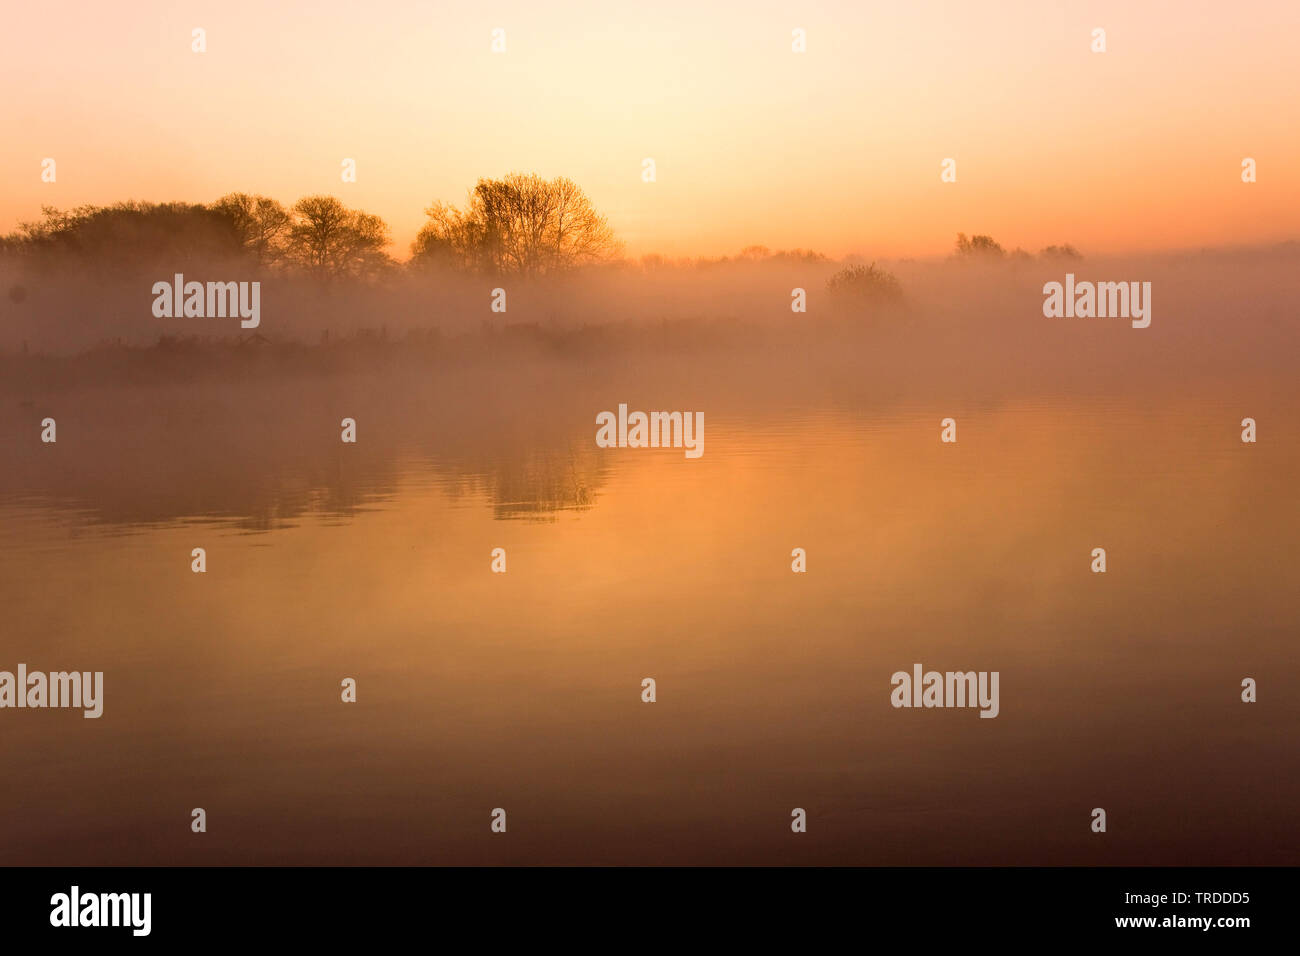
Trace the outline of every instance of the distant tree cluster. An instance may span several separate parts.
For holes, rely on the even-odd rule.
[[[390,242],[389,227],[380,217],[346,206],[336,198],[323,195],[306,196],[287,208],[270,197],[233,192],[210,204],[124,202],[105,207],[85,206],[66,212],[44,206],[40,221],[21,224],[13,234],[0,238],[0,253],[51,263],[72,258],[92,267],[111,269],[164,260],[177,264],[245,258],[264,268],[308,275],[318,279],[373,278],[397,265],[384,251]],[[547,180],[535,175],[512,174],[500,179],[480,179],[462,210],[438,201],[425,211],[429,218],[412,247],[411,269],[436,266],[489,275],[545,276],[614,259],[622,249],[607,221],[578,186],[566,177]]]
[[[194,258],[225,258],[241,254],[241,242],[222,215],[207,206],[177,202],[160,204],[136,202],[122,202],[106,207],[84,205],[68,211],[43,206],[40,221],[20,223],[16,231],[2,239],[6,254],[51,262],[72,259],[109,268],[140,261],[160,250],[172,250],[179,261]]]
[[[1046,247],[1040,251],[1040,257],[1048,259],[1081,259],[1082,255],[1076,248],[1069,244],[1053,245]]]
[[[437,201],[425,211],[428,218],[412,247],[414,266],[442,266],[494,275],[542,276],[612,259],[621,249],[606,218],[597,213],[585,193],[567,177],[546,180],[536,175],[514,173],[500,179],[480,179],[462,209]]]
[[[991,237],[987,235],[975,235],[969,238],[963,233],[958,233],[955,250],[957,256],[961,258],[1003,258],[1006,254],[1004,248]]]
[[[210,204],[121,202],[108,206],[85,205],[66,211],[43,206],[41,220],[21,223],[14,233],[0,238],[0,254],[39,264],[73,261],[99,270],[122,270],[168,261],[176,266],[239,259],[264,269],[322,279],[371,279],[397,268],[387,253],[391,231],[384,220],[326,195],[306,196],[288,207],[267,196],[231,193]],[[425,210],[428,218],[412,246],[411,270],[445,269],[482,275],[539,277],[618,260],[622,248],[608,222],[573,180],[514,173],[499,179],[480,179],[461,208],[437,201]],[[684,267],[702,269],[742,264],[805,266],[829,263],[828,257],[805,249],[777,250],[753,244],[733,257],[675,260],[645,255],[639,265],[646,271]],[[837,296],[875,302],[896,300],[902,296],[897,278],[872,264],[851,266],[832,277],[828,289]],[[958,233],[954,256],[963,261],[1027,260],[1033,257],[1019,248],[1008,252],[989,235]],[[1045,259],[1081,259],[1072,245],[1047,246],[1039,255]]]
[[[1033,257],[1022,249],[1018,248],[1009,253],[989,235],[976,235],[968,237],[963,233],[958,233],[955,246],[955,254],[957,258],[969,261],[987,261],[1008,258],[1015,260],[1029,260]],[[1081,259],[1082,255],[1076,248],[1068,244],[1049,246],[1040,251],[1039,256],[1045,259]]]
[[[752,245],[744,248],[734,256],[706,257],[670,257],[655,253],[642,255],[637,261],[637,265],[646,273],[672,269],[687,269],[704,270],[719,269],[737,265],[788,265],[797,266],[826,264],[833,261],[824,254],[799,248],[788,250],[773,250],[763,245]]]
[[[384,250],[389,241],[389,229],[380,217],[348,208],[331,196],[309,196],[287,209],[274,199],[235,192],[210,204],[123,202],[104,207],[86,205],[66,212],[44,206],[40,221],[23,223],[0,243],[5,254],[51,263],[70,259],[107,270],[166,258],[180,266],[189,262],[251,258],[263,267],[299,270],[318,278],[369,278],[393,264]]]

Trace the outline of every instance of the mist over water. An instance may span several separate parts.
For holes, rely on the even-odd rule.
[[[4,663],[105,671],[105,717],[35,711],[0,734],[0,759],[18,785],[0,790],[0,859],[7,863],[476,863],[1295,864],[1300,843],[1295,640],[1300,594],[1292,553],[1300,523],[1300,404],[1293,385],[1300,253],[1282,248],[1144,258],[990,264],[890,263],[906,294],[899,307],[845,308],[826,299],[834,262],[602,270],[546,284],[425,276],[374,287],[266,279],[258,338],[231,319],[154,319],[149,285],[181,270],[161,263],[129,276],[2,277],[25,294],[0,299],[0,597],[7,615]],[[912,666],[1001,671],[1002,713],[891,709],[888,674]],[[1045,319],[1042,286],[1070,271],[1087,280],[1152,282],[1152,325],[1134,330],[1125,318]],[[618,407],[704,411],[707,452],[597,448],[595,416]],[[511,839],[483,841],[488,807],[510,808]],[[1102,846],[1085,826],[1093,806],[1122,811]],[[208,809],[212,833],[196,844],[183,816],[191,805]],[[198,281],[257,279],[204,263],[183,268]],[[792,806],[809,809],[809,833],[791,842],[787,821]],[[1259,705],[1242,706],[1237,681],[1262,674]],[[343,676],[358,680],[357,706],[337,703]],[[635,697],[646,675],[661,688],[653,708]],[[1091,548],[1107,548],[1108,574],[1088,573]],[[488,311],[495,285],[508,287],[508,313]],[[790,574],[791,548],[808,551],[808,574]],[[509,573],[488,573],[494,547],[508,551]],[[58,443],[38,441],[44,417],[58,420]],[[1242,418],[1259,422],[1258,444],[1240,442]],[[794,287],[808,290],[809,313],[790,313]],[[357,420],[357,444],[339,442],[342,418]],[[957,444],[939,443],[943,418],[957,420]],[[207,573],[190,573],[193,547],[207,549]]]

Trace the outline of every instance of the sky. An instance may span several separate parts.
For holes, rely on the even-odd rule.
[[[1296,0],[1065,2],[1033,1],[762,2],[505,0],[501,2],[162,2],[13,4],[0,40],[0,232],[39,215],[41,207],[132,200],[209,202],[232,190],[270,195],[284,202],[322,191],[384,218],[392,228],[394,254],[403,259],[433,200],[461,203],[477,179],[518,171],[573,178],[607,217],[631,254],[725,255],[751,244],[886,257],[943,255],[958,232],[991,234],[1009,248],[1071,243],[1090,255],[1300,239],[1300,72],[1294,67],[1300,8]],[[1258,182],[1240,181],[1244,157],[1256,159]],[[941,162],[955,159],[957,182],[940,182]],[[56,160],[57,181],[41,182],[41,161]],[[491,52],[493,28],[505,29],[506,52]],[[343,159],[355,159],[357,182],[341,181]],[[1106,30],[1106,53],[1090,51],[1096,27]],[[806,53],[791,52],[794,29],[806,30]],[[206,30],[206,53],[191,50],[195,27]],[[641,179],[645,158],[656,161],[656,182]]]

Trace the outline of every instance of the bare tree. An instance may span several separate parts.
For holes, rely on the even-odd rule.
[[[548,181],[535,174],[512,174],[500,179],[482,179],[474,186],[464,211],[440,202],[425,210],[429,218],[412,247],[414,261],[417,265],[443,263],[476,271],[534,276],[555,273],[582,265],[608,260],[621,248],[605,218],[597,213],[585,193],[573,181],[563,177]]]
[[[473,271],[490,271],[486,251],[487,244],[482,222],[467,211],[463,212],[450,204],[436,202],[425,210],[429,220],[422,228],[412,246],[413,262],[425,266],[433,265],[463,268]]]
[[[244,193],[231,193],[216,201],[210,208],[230,218],[245,247],[263,263],[274,264],[284,259],[291,222],[290,213],[277,201],[268,197],[251,195]]]
[[[619,251],[620,245],[606,219],[597,213],[588,198],[574,182],[566,178],[556,178],[549,186],[555,198],[553,248],[554,266],[558,268],[602,261],[610,258]]]
[[[323,278],[372,276],[391,263],[383,250],[389,241],[389,229],[380,217],[345,207],[337,198],[317,194],[301,199],[292,207],[293,217],[289,231],[287,253],[289,259],[313,275]]]

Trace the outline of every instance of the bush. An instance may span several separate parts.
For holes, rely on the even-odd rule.
[[[869,266],[855,265],[849,266],[834,274],[827,282],[827,290],[832,297],[841,301],[877,305],[901,302],[903,297],[901,285],[897,277],[873,263]]]

